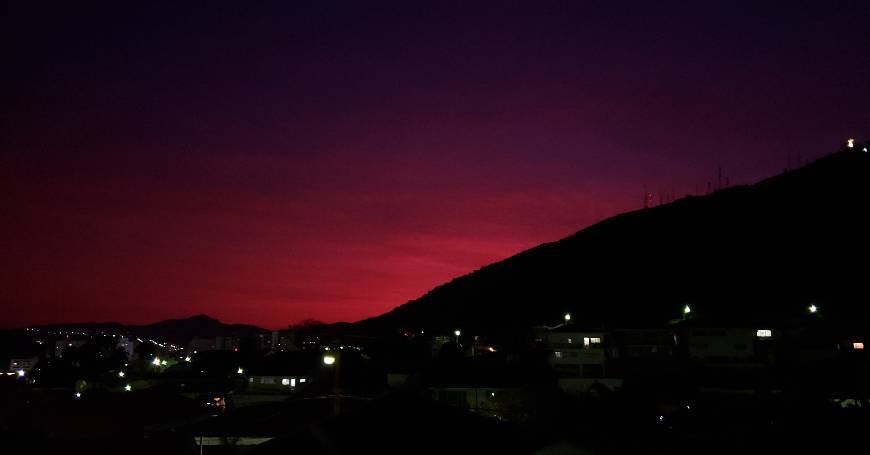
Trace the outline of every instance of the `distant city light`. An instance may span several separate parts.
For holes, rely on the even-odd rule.
[[[811,304],[808,308],[809,312],[812,313],[817,313],[818,309],[818,308],[815,304]]]
[[[853,148],[854,146],[854,139],[851,139],[851,138],[847,140],[847,147],[849,148]]]
[[[564,318],[565,321],[567,322],[571,320],[571,314],[569,313],[565,313]]]
[[[132,390],[132,386],[130,384],[126,384],[124,387],[124,390],[129,392],[130,391]]]
[[[81,392],[77,392],[74,394],[75,398],[81,398]]]
[[[244,374],[244,369],[241,367],[240,366],[237,370],[237,374]]]
[[[324,355],[323,358],[323,363],[326,365],[332,365],[335,363],[336,359],[334,356],[330,355]]]
[[[772,336],[772,331],[768,329],[758,329],[756,333],[756,336],[760,338],[768,338]]]
[[[169,363],[165,360],[163,360],[159,363],[163,366],[165,366]]]
[[[159,357],[155,357],[152,363],[155,366],[160,366],[161,364],[161,359],[160,361]]]
[[[118,376],[122,378],[125,377],[125,372],[123,371],[119,371],[118,374]]]
[[[854,350],[863,350],[864,348],[864,343],[862,342],[853,342],[852,345]]]
[[[684,314],[688,314],[692,311],[689,305],[685,305],[684,309],[683,307],[683,312]]]
[[[183,359],[187,362],[191,362],[192,360],[190,356],[187,356]]]
[[[20,369],[16,371],[18,377],[24,377],[25,375],[25,371],[22,369]]]

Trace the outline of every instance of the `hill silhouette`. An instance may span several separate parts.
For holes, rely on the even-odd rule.
[[[257,326],[242,324],[227,324],[204,314],[192,316],[193,317],[166,320],[143,326],[130,326],[132,332],[150,336],[156,336],[166,340],[181,343],[187,343],[194,337],[202,337],[207,338],[221,336],[251,336],[268,331]]]
[[[617,215],[556,242],[543,244],[453,280],[385,314],[357,323],[363,329],[395,327],[454,328],[506,328],[558,322],[563,313],[570,311],[578,323],[586,325],[661,325],[679,316],[683,305],[690,303],[695,313],[737,320],[784,319],[804,314],[811,301],[816,303],[825,317],[868,321],[868,303],[868,244],[870,228],[866,213],[870,199],[870,154],[848,149],[755,184],[724,189],[705,196],[689,196],[669,204]]]
[[[227,324],[205,314],[201,314],[185,318],[171,319],[145,325],[126,325],[115,322],[92,322],[44,325],[39,327],[50,329],[61,329],[75,331],[105,331],[111,333],[127,333],[134,336],[158,339],[186,345],[194,337],[210,338],[220,336],[249,336],[268,332],[267,330],[256,326],[243,324]]]

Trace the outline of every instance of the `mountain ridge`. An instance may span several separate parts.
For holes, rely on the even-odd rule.
[[[870,198],[867,185],[862,184],[870,173],[870,155],[851,149],[828,155],[802,167],[748,185],[726,188],[704,196],[688,196],[668,204],[616,215],[559,240],[537,246],[454,279],[386,313],[357,323],[360,328],[397,327],[480,327],[485,328],[523,326],[557,321],[564,312],[572,312],[587,324],[632,324],[659,325],[679,315],[680,308],[688,302],[711,315],[725,315],[730,311],[751,313],[755,317],[783,318],[799,314],[811,300],[840,316],[866,318],[869,312],[861,305],[845,302],[849,295],[868,296],[867,291],[855,285],[868,269],[863,263],[851,268],[845,266],[850,260],[866,257],[868,224],[860,210]]]

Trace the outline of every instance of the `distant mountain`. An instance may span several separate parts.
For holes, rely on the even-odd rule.
[[[221,336],[250,336],[269,331],[253,325],[235,324],[224,324],[219,320],[203,314],[189,317],[190,318],[171,319],[146,325],[124,325],[116,322],[59,324],[41,327],[55,329],[118,332],[124,332],[134,336],[158,339],[181,344],[186,344],[195,337],[210,338]]]
[[[565,312],[571,312],[578,323],[589,325],[660,325],[679,316],[682,306],[689,303],[697,314],[750,320],[799,317],[811,302],[817,303],[821,316],[870,321],[870,257],[867,253],[870,240],[870,154],[851,149],[827,156],[808,165],[749,186],[727,188],[705,196],[689,196],[666,205],[630,212],[607,219],[564,239],[533,248],[449,282],[385,314],[356,324],[363,329],[402,327],[459,328],[506,328],[558,322]]]
[[[188,343],[193,337],[210,338],[220,336],[249,336],[268,332],[267,330],[253,325],[237,324],[225,324],[218,320],[203,314],[180,319],[171,319],[143,326],[130,326],[132,333],[153,337],[158,337],[165,340],[180,343]]]

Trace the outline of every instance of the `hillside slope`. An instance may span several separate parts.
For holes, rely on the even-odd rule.
[[[585,324],[662,324],[677,316],[683,304],[690,302],[698,313],[744,315],[748,318],[789,317],[801,313],[812,300],[830,317],[868,318],[868,274],[868,241],[870,233],[867,211],[870,198],[870,155],[856,151],[831,154],[806,166],[751,185],[726,189],[701,197],[688,197],[667,205],[626,213],[600,222],[560,241],[544,244],[451,281],[386,314],[359,322],[360,328],[417,327],[446,328],[454,327],[483,328],[523,326],[556,321],[567,310]]]

